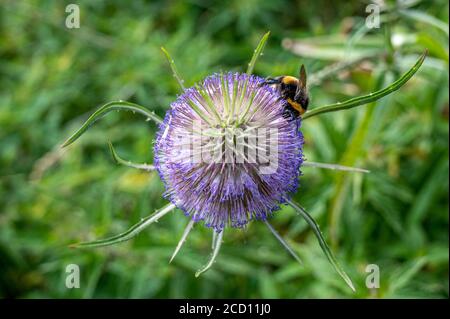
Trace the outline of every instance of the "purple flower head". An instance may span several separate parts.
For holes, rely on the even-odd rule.
[[[297,190],[301,164],[303,160],[303,137],[299,129],[301,119],[293,120],[285,117],[285,103],[280,97],[277,91],[266,85],[260,85],[263,79],[259,77],[236,73],[230,73],[223,75],[215,74],[207,78],[200,84],[186,90],[171,106],[158,130],[155,147],[155,165],[166,188],[165,197],[196,221],[203,220],[208,227],[212,227],[219,233],[225,226],[244,227],[251,219],[264,220]]]

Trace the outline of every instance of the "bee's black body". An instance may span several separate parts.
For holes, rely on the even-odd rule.
[[[269,78],[264,81],[262,85],[266,84],[273,85],[275,89],[277,89],[279,93],[281,98],[286,102],[285,116],[291,118],[297,118],[301,116],[307,109],[309,102],[309,98],[306,86],[306,74],[303,64],[300,69],[300,74],[299,79],[291,76],[281,76],[274,78]]]

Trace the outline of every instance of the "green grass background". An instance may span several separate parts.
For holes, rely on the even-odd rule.
[[[64,26],[66,5],[74,1],[5,1],[0,2],[0,297],[33,298],[337,298],[448,297],[448,1],[410,1],[407,9],[399,10],[394,1],[387,1],[379,30],[364,28],[366,1],[202,1],[76,1],[81,11],[81,28],[69,30]],[[261,36],[269,29],[272,33],[264,53],[256,64],[255,73],[261,76],[295,74],[303,62],[311,75],[311,107],[342,100],[374,90],[392,81],[411,66],[426,46],[430,53],[420,72],[401,90],[373,104],[348,111],[314,117],[303,122],[306,156],[308,160],[370,168],[371,174],[351,174],[305,167],[296,200],[302,203],[318,221],[336,255],[358,288],[353,294],[326,260],[312,232],[293,210],[285,206],[270,220],[305,262],[302,267],[277,243],[264,224],[254,222],[245,230],[226,230],[222,251],[213,268],[198,279],[193,274],[206,262],[211,250],[211,231],[198,224],[172,265],[167,262],[188,220],[178,210],[147,229],[131,242],[105,248],[78,250],[68,249],[70,243],[118,234],[166,203],[161,197],[163,186],[157,175],[114,165],[106,143],[111,140],[121,156],[137,162],[151,162],[155,125],[136,115],[123,112],[107,115],[71,147],[61,151],[59,145],[101,104],[119,98],[147,106],[161,116],[180,92],[160,49],[163,44],[172,55],[188,87],[211,73],[223,70],[244,71]],[[81,266],[81,288],[65,288],[66,268],[70,263]],[[380,289],[368,289],[365,285],[367,264],[377,264],[380,269]],[[365,60],[333,73],[329,66],[360,56]]]

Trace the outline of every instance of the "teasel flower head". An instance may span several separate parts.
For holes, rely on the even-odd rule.
[[[206,78],[202,83],[186,90],[171,106],[159,128],[154,149],[155,159],[154,163],[166,188],[165,196],[174,204],[195,221],[204,221],[205,225],[219,232],[226,226],[243,227],[251,220],[265,220],[297,190],[300,167],[303,161],[303,136],[299,129],[301,119],[288,118],[285,113],[285,105],[277,92],[267,85],[261,85],[263,79],[259,77],[236,73],[216,74]]]
[[[399,89],[418,71],[426,56],[426,52],[419,58],[413,67],[389,86],[366,95],[312,109],[299,118],[289,116],[286,112],[286,105],[277,91],[262,83],[262,78],[251,75],[256,61],[261,54],[270,33],[266,33],[255,50],[245,74],[234,73],[216,74],[208,77],[201,83],[186,89],[171,57],[162,47],[173,73],[182,90],[182,94],[172,103],[163,120],[143,106],[125,101],[113,101],[104,105],[91,115],[79,129],[65,141],[63,147],[73,143],[96,121],[107,113],[114,110],[126,110],[141,114],[159,124],[154,150],[154,164],[137,164],[120,158],[110,143],[110,150],[115,161],[120,164],[149,171],[156,169],[165,185],[165,197],[171,202],[122,233],[105,239],[71,245],[75,247],[96,247],[110,245],[129,240],[153,223],[176,208],[181,209],[190,219],[170,260],[175,258],[196,222],[203,221],[206,226],[213,228],[213,249],[208,262],[197,272],[197,276],[209,269],[218,255],[226,226],[242,227],[252,220],[262,220],[271,232],[294,258],[301,263],[300,258],[267,220],[283,204],[288,204],[311,228],[327,258],[337,272],[351,289],[355,290],[351,280],[340,265],[327,244],[314,218],[299,204],[290,198],[297,190],[301,167],[315,167],[361,173],[367,173],[367,170],[333,164],[304,161],[303,152],[303,136],[300,130],[303,121],[316,115],[348,109],[375,101]]]

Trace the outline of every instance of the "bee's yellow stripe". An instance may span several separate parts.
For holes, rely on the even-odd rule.
[[[290,98],[288,98],[287,101],[290,105],[291,106],[301,114],[302,114],[306,111],[305,110],[301,105],[300,103],[294,101]]]
[[[282,80],[284,84],[295,84],[295,86],[298,82],[298,79],[294,77],[290,76],[284,76]]]

